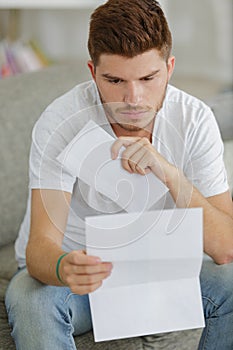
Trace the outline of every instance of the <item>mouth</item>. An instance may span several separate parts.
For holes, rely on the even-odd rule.
[[[122,111],[120,114],[125,118],[134,120],[135,119],[139,119],[143,118],[146,112],[147,111]]]

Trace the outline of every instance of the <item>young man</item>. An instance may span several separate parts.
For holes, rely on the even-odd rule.
[[[100,287],[104,279],[111,275],[112,263],[101,262],[99,258],[86,255],[83,241],[85,216],[104,213],[119,209],[108,200],[110,210],[106,209],[106,202],[101,201],[99,193],[65,170],[56,158],[91,118],[116,138],[111,150],[113,160],[117,157],[121,147],[125,146],[122,158],[122,167],[129,172],[144,175],[151,172],[167,185],[170,192],[164,203],[163,208],[182,207],[202,207],[204,214],[204,251],[212,258],[203,263],[200,276],[206,324],[198,349],[218,349],[229,350],[233,348],[233,222],[232,203],[228,189],[223,159],[223,146],[215,120],[210,109],[201,102],[168,84],[174,68],[175,60],[171,53],[172,39],[165,17],[158,3],[153,0],[110,0],[95,10],[91,19],[88,47],[91,59],[88,63],[93,81],[79,85],[52,103],[41,116],[33,130],[30,160],[30,189],[27,211],[16,244],[16,254],[20,269],[8,288],[6,303],[13,336],[18,349],[76,349],[73,335],[79,335],[92,328],[88,298],[88,294]],[[103,106],[105,121],[93,117],[97,105]]]

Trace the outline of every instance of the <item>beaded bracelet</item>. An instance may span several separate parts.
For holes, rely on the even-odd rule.
[[[65,284],[62,280],[59,273],[59,269],[61,261],[68,253],[65,253],[61,255],[58,259],[56,266],[56,275],[59,281],[63,284]]]

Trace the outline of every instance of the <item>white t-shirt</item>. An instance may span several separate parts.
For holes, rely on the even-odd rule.
[[[124,212],[117,204],[109,200],[77,178],[71,175],[57,160],[58,156],[90,119],[94,120],[110,134],[116,138],[114,133],[104,114],[96,85],[92,80],[78,85],[49,105],[33,128],[29,168],[29,193],[26,213],[20,228],[19,235],[15,245],[17,261],[20,267],[26,266],[25,251],[29,235],[30,223],[31,189],[53,189],[65,191],[72,193],[72,197],[68,220],[63,242],[63,250],[68,251],[76,249],[83,249],[85,245],[85,216]],[[223,160],[223,145],[218,127],[214,116],[209,107],[199,100],[170,85],[169,84],[163,106],[156,116],[153,133],[152,144],[168,161],[183,170],[184,174],[205,197],[215,196],[228,190],[227,178]],[[174,207],[174,201],[169,193],[150,209],[168,209]]]

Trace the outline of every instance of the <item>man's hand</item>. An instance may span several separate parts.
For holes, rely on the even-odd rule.
[[[112,159],[116,159],[122,146],[126,147],[122,154],[122,164],[123,168],[131,173],[137,173],[143,175],[151,171],[162,181],[166,184],[175,203],[178,208],[188,208],[203,207],[204,216],[204,251],[218,264],[223,264],[233,262],[233,230],[232,207],[232,201],[229,191],[207,198],[202,195],[185,176],[182,171],[171,164],[162,157],[154,148],[146,138],[132,137],[121,137],[114,142],[111,149],[112,155]]]
[[[72,292],[76,294],[83,295],[92,292],[98,288],[102,285],[102,281],[110,275],[112,268],[112,264],[107,262],[103,262],[97,257],[85,255],[87,254],[83,251],[73,251],[65,256],[62,260],[60,266],[59,273],[64,283],[69,286]]]
[[[113,144],[111,149],[112,159],[116,159],[118,156],[120,148],[124,145],[125,149],[122,153],[122,165],[124,169],[131,173],[137,173],[143,175],[153,172],[158,178],[166,184],[168,180],[177,169],[172,165],[156,151],[157,150],[153,147],[148,139],[144,137],[119,137]]]

